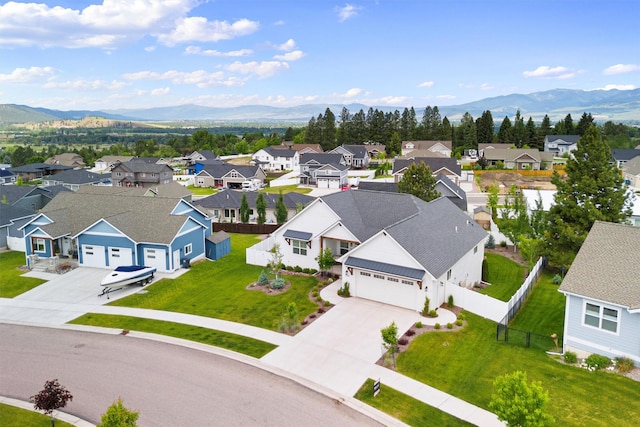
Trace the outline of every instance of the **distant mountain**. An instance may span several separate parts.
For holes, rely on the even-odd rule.
[[[353,114],[362,109],[365,113],[371,108],[386,112],[403,111],[405,107],[369,106],[358,104],[339,105],[335,104],[310,104],[291,107],[275,107],[259,105],[251,105],[227,108],[202,106],[190,104],[177,106],[142,109],[123,109],[99,111],[62,111],[9,104],[0,105],[0,124],[35,122],[65,119],[78,120],[88,116],[97,116],[112,120],[133,121],[223,121],[234,122],[278,121],[301,122],[306,123],[311,118],[323,114],[328,107],[338,118],[344,106]],[[454,106],[438,106],[442,117],[447,116],[450,121],[457,121],[467,112],[477,119],[486,110],[491,111],[494,120],[499,121],[505,116],[513,117],[519,109],[525,119],[531,117],[536,121],[540,121],[546,113],[552,121],[558,121],[570,113],[576,121],[585,112],[590,113],[598,121],[626,122],[631,121],[640,122],[640,89],[622,91],[618,90],[596,90],[592,91],[558,89],[528,94],[514,94],[489,98]],[[419,121],[426,106],[413,106]]]

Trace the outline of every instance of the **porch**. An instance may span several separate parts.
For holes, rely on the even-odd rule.
[[[29,266],[30,270],[58,274],[63,274],[76,268],[79,266],[78,259],[66,256],[60,256],[49,258],[41,258],[37,255],[29,255]]]

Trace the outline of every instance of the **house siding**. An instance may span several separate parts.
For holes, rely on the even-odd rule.
[[[573,295],[567,295],[566,306],[566,327],[564,339],[565,351],[574,351],[583,357],[594,352],[612,358],[623,356],[632,358],[636,365],[640,365],[640,314],[631,314],[626,309],[602,302],[594,301]],[[595,304],[618,308],[620,315],[617,334],[601,330],[593,327],[585,326],[583,321],[585,300]]]

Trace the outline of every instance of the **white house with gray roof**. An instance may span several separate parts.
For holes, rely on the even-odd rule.
[[[316,258],[326,247],[330,249],[341,266],[343,282],[349,282],[352,295],[419,311],[423,309],[426,296],[431,300],[431,308],[436,308],[447,299],[449,286],[466,286],[480,281],[486,232],[444,196],[428,203],[408,194],[359,190],[338,192],[317,199],[262,242],[247,250],[247,263],[265,265],[271,258],[271,250],[275,244],[279,245],[285,265],[318,269]]]
[[[298,151],[291,149],[286,149],[270,147],[266,147],[255,152],[252,156],[252,163],[259,166],[266,171],[289,171],[298,170],[299,166],[300,154]]]
[[[563,350],[576,352],[581,358],[593,353],[604,355],[610,358],[621,357],[630,358],[640,367],[640,228],[627,225],[596,221],[590,231],[559,289],[566,297]]]

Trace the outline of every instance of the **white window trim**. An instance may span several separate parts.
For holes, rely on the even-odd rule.
[[[43,253],[47,252],[46,251],[46,243],[45,239],[41,238],[35,238],[34,241],[34,249],[33,247],[34,252]]]
[[[190,243],[184,246],[184,254],[187,255],[191,254],[193,250],[192,247],[192,243]]]
[[[581,318],[582,326],[615,335],[619,335],[620,328],[621,312],[620,308],[615,308],[609,305],[598,302],[588,300],[584,300],[582,309]],[[604,320],[614,321],[610,319],[605,319],[603,313],[604,309],[608,309],[616,312],[617,316],[615,320],[616,327],[616,331],[611,331],[602,327],[603,321]],[[587,304],[599,307],[598,318],[598,326],[594,326],[586,323],[585,318],[587,314]],[[595,317],[594,314],[590,316]]]
[[[295,239],[291,239],[291,243],[293,254],[297,255],[306,256],[307,256],[308,252],[308,250],[307,245],[305,241]]]

